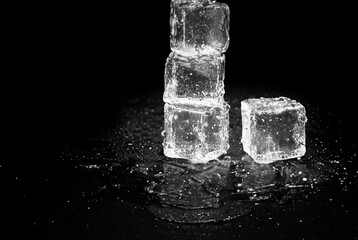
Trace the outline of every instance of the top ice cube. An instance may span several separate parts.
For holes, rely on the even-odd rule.
[[[185,4],[196,4],[201,5],[210,4],[216,1],[214,0],[172,0],[172,4],[182,5]]]
[[[202,54],[218,54],[223,53],[227,50],[229,43],[229,7],[224,3],[220,3],[209,0],[172,0],[171,5],[171,15],[170,19],[171,35],[171,50],[178,52],[183,55]]]
[[[303,156],[306,150],[305,143],[305,124],[307,120],[304,106],[298,102],[285,97],[277,98],[257,98],[247,99],[241,102],[242,122],[242,142],[244,150],[257,162],[262,163],[268,163],[280,160],[295,158]]]

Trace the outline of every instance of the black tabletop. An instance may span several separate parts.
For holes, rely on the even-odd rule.
[[[163,104],[160,91],[150,90],[102,107],[92,104],[91,109],[65,109],[51,116],[42,115],[43,117],[60,117],[52,120],[46,119],[46,124],[41,119],[41,128],[35,128],[33,135],[15,137],[22,142],[12,154],[12,161],[0,165],[5,189],[6,204],[2,206],[4,214],[1,234],[5,237],[35,239],[193,238],[214,239],[223,236],[229,239],[243,237],[248,239],[260,239],[268,236],[279,239],[337,239],[345,236],[349,240],[357,236],[356,217],[358,216],[354,198],[357,192],[356,142],[357,129],[347,109],[334,110],[337,106],[309,101],[308,98],[299,93],[281,90],[266,90],[261,88],[228,88],[225,98],[230,105],[230,148],[227,157],[220,157],[221,161],[245,161],[240,142],[240,101],[248,97],[268,96],[287,96],[300,101],[307,108],[307,153],[301,162],[308,165],[299,165],[297,162],[281,166],[285,171],[304,171],[312,186],[292,188],[285,191],[272,190],[274,194],[257,197],[248,202],[242,199],[230,200],[231,205],[220,205],[218,212],[215,208],[206,209],[200,204],[201,201],[193,199],[184,202],[189,208],[162,208],[156,196],[147,192],[150,181],[156,181],[154,174],[161,171],[154,168],[163,167],[163,161],[174,169],[174,174],[181,174],[180,164],[187,164],[185,160],[176,160],[174,165],[162,154]],[[255,168],[253,173],[259,176],[270,172],[266,168]],[[193,201],[199,201],[199,210],[189,209]],[[320,167],[308,171],[307,167],[312,161]],[[284,182],[293,181],[292,185],[299,182],[285,174]],[[207,214],[202,223],[197,214]],[[169,204],[172,202],[164,199],[164,203]],[[153,169],[153,162],[158,162]]]

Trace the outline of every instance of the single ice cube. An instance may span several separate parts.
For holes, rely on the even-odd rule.
[[[166,103],[164,107],[164,116],[165,120],[164,127],[164,153],[167,157],[176,158],[182,158],[190,160],[195,163],[202,162],[207,162],[218,157],[226,152],[229,147],[228,131],[229,123],[229,105],[225,102],[224,102],[215,106],[202,106]]]
[[[225,55],[202,55],[193,57],[180,55],[172,51],[167,60],[165,70],[165,89],[163,97],[164,101],[174,103],[179,101],[182,103],[186,102],[191,104],[194,100],[196,104],[209,104],[211,103],[216,104],[223,101],[224,89]]]
[[[242,142],[244,151],[248,153],[257,163],[270,163],[275,161],[299,157],[303,156],[306,152],[305,141],[305,124],[307,120],[304,106],[298,102],[285,97],[280,97],[276,98],[258,98],[247,99],[241,102],[242,124]]]
[[[171,26],[171,47],[172,51],[176,51],[181,53],[184,55],[191,55],[194,53],[201,54],[222,53],[227,50],[229,43],[229,7],[224,3],[219,3],[214,1],[196,0],[172,0],[171,5],[170,28]]]
[[[172,0],[172,4],[183,5],[189,5],[187,4],[194,5],[204,5],[211,4],[216,1],[214,0]]]

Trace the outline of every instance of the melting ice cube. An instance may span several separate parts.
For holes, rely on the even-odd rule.
[[[181,54],[204,53],[208,54],[213,53],[222,53],[227,50],[229,43],[229,7],[224,3],[220,3],[209,0],[172,0],[171,5],[171,15],[170,19],[171,31],[171,50],[183,53]]]
[[[271,98],[247,99],[241,102],[242,122],[242,142],[244,151],[248,153],[256,162],[263,163],[270,163],[275,161],[299,157],[303,156],[306,152],[305,141],[305,124],[307,120],[304,106],[298,102],[285,97]]]
[[[224,55],[220,56],[216,55],[184,56],[180,55],[174,52],[172,52],[168,57],[165,70],[165,90],[163,98],[165,102],[176,102],[187,103],[195,101],[195,104],[207,104],[211,102],[217,103],[223,101],[224,89],[224,79],[225,57]]]
[[[228,131],[229,125],[229,105],[224,102],[223,103],[208,107],[202,106],[166,103],[164,109],[165,120],[164,127],[165,134],[164,141],[164,154],[169,157],[176,158],[183,158],[188,159],[195,163],[202,162],[207,162],[218,157],[226,152],[229,147]]]

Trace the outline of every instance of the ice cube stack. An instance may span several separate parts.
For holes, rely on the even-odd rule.
[[[167,59],[165,69],[165,88],[163,98],[165,103],[164,110],[164,138],[163,147],[165,155],[172,158],[184,158],[196,163],[203,163],[216,158],[225,153],[229,147],[228,131],[229,125],[229,106],[224,100],[225,53],[229,44],[229,7],[225,4],[210,0],[171,0],[170,29],[170,45],[172,51]]]

